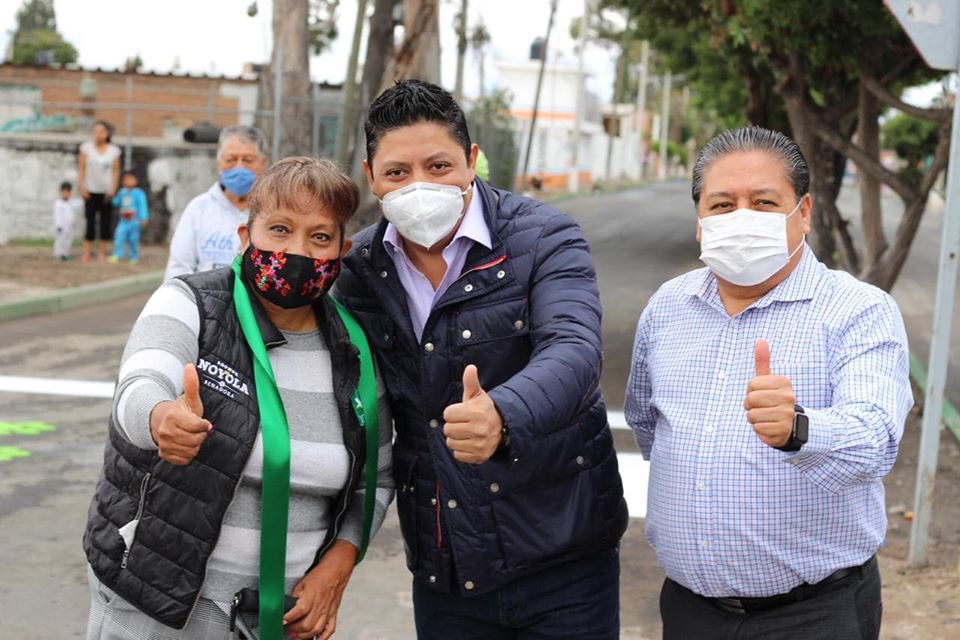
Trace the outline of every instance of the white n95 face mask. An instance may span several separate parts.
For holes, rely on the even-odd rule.
[[[394,225],[402,237],[428,249],[448,234],[455,226],[464,208],[464,197],[472,187],[472,183],[464,192],[455,186],[423,182],[417,182],[391,192],[380,200],[385,218]]]
[[[731,213],[709,216],[699,220],[701,231],[701,260],[719,277],[735,285],[750,286],[760,284],[782,269],[803,245],[803,240],[791,253],[788,246],[786,222],[801,206],[800,201],[790,214],[775,212],[761,212],[748,209],[739,209]]]

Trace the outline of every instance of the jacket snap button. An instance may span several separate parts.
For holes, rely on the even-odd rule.
[[[472,581],[466,581],[464,584],[464,588],[467,590],[473,590],[475,586],[474,582]]]
[[[457,506],[457,501],[453,499],[452,499],[448,501],[448,507],[451,509],[455,509]]]
[[[496,493],[499,492],[500,488],[498,483],[492,483],[489,488],[492,493]]]
[[[361,251],[361,255],[365,257],[369,255],[369,249],[367,248],[363,248]]]
[[[501,270],[497,272],[496,277],[499,279],[501,279],[505,277],[505,271]]]
[[[515,330],[520,330],[524,327],[524,323],[522,320],[519,320],[515,321],[514,326]]]
[[[438,420],[434,419],[431,419],[428,424],[432,428],[436,428],[440,425],[439,424]]]
[[[435,583],[437,579],[435,575],[430,575],[428,579],[429,579],[429,582],[434,583]]]
[[[464,330],[462,333],[462,338],[466,340],[471,338],[472,334],[470,330]]]
[[[577,456],[576,461],[577,464],[582,466],[584,464],[585,460],[583,456]]]
[[[388,274],[389,273],[385,270],[384,270],[380,272],[381,279],[382,278],[387,278]]]
[[[431,498],[431,505],[434,506],[437,504],[437,500],[434,496],[434,498]]]
[[[433,343],[428,343],[427,342],[424,346],[424,350],[428,353],[432,353],[434,351],[435,347]]]
[[[464,291],[468,293],[472,291],[474,287],[470,284],[466,284],[464,288]]]
[[[383,336],[384,341],[387,342],[391,339],[390,338],[389,334],[384,333]]]

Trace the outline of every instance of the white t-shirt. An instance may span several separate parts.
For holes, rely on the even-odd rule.
[[[239,209],[226,198],[219,183],[215,183],[208,191],[191,200],[183,212],[171,240],[170,252],[165,275],[165,280],[181,275],[199,272],[230,265],[240,249],[240,240],[237,230],[240,224],[248,220],[248,211]]]
[[[108,144],[101,153],[92,141],[85,141],[80,146],[80,152],[86,156],[85,182],[84,186],[89,193],[106,193],[112,190],[114,186],[113,166],[121,154],[120,148],[113,144]]]
[[[54,202],[53,217],[53,223],[56,228],[70,228],[73,226],[76,209],[75,203],[71,200],[65,200],[59,198]]]

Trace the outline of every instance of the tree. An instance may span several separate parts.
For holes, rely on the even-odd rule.
[[[403,0],[404,36],[388,65],[381,83],[380,91],[387,88],[397,80],[414,78],[438,84],[440,80],[439,0]]]
[[[25,0],[16,14],[17,26],[13,39],[12,62],[16,64],[36,64],[41,65],[74,63],[78,58],[78,53],[74,46],[63,39],[56,29],[56,19],[52,0]]]
[[[258,112],[263,113],[282,105],[281,113],[282,131],[279,147],[279,157],[310,153],[312,103],[309,58],[310,52],[321,53],[337,37],[336,16],[339,0],[273,0],[272,28],[273,44],[270,64],[259,72]],[[257,123],[271,138],[273,130],[273,118],[259,115]],[[276,96],[274,81],[278,65],[282,68],[282,96]],[[258,14],[257,2],[253,2],[246,10],[251,18]]]
[[[472,139],[484,152],[488,159],[490,170],[489,184],[507,189],[512,188],[516,169],[517,149],[515,135],[515,124],[510,109],[511,96],[502,89],[496,89],[489,96],[477,100],[472,109],[467,114],[468,124]]]
[[[943,109],[919,109],[903,103],[898,96],[902,88],[940,75],[926,68],[901,28],[879,3],[868,0],[836,0],[830,3],[811,3],[806,0],[703,0],[681,4],[666,0],[608,0],[604,3],[639,16],[639,30],[673,58],[673,67],[689,74],[701,95],[736,96],[737,90],[731,83],[740,83],[747,110],[728,103],[723,109],[748,121],[769,125],[786,115],[785,126],[773,126],[788,131],[800,146],[811,164],[811,191],[814,199],[813,246],[819,258],[828,264],[838,264],[867,281],[889,290],[897,279],[918,228],[932,186],[945,165],[950,137],[950,113]],[[916,184],[911,184],[879,163],[879,116],[885,105],[935,123],[940,133],[931,164]],[[863,239],[858,244],[836,203],[847,158],[856,163],[863,178],[861,188]],[[891,243],[887,241],[881,221],[879,185],[887,185],[902,198],[905,210]],[[724,74],[714,74],[709,65],[724,69]]]
[[[458,38],[457,49],[457,59],[454,94],[454,98],[459,102],[463,97],[463,86],[464,64],[468,45],[467,28],[468,6],[468,0],[460,0],[460,9],[456,15],[454,21],[454,27]]]
[[[140,70],[143,66],[143,62],[142,58],[138,52],[133,56],[127,58],[124,64],[123,68],[125,72],[136,72]]]
[[[485,24],[481,18],[474,28],[471,32],[469,40],[470,47],[474,50],[478,58],[478,76],[480,88],[480,99],[482,100],[486,98],[485,77],[485,64],[486,50],[487,46],[491,40],[491,36]]]

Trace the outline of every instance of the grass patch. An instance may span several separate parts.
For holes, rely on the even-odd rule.
[[[27,247],[48,248],[52,248],[54,242],[53,239],[47,238],[23,238],[21,239],[12,239],[8,241],[8,245],[14,247]]]

